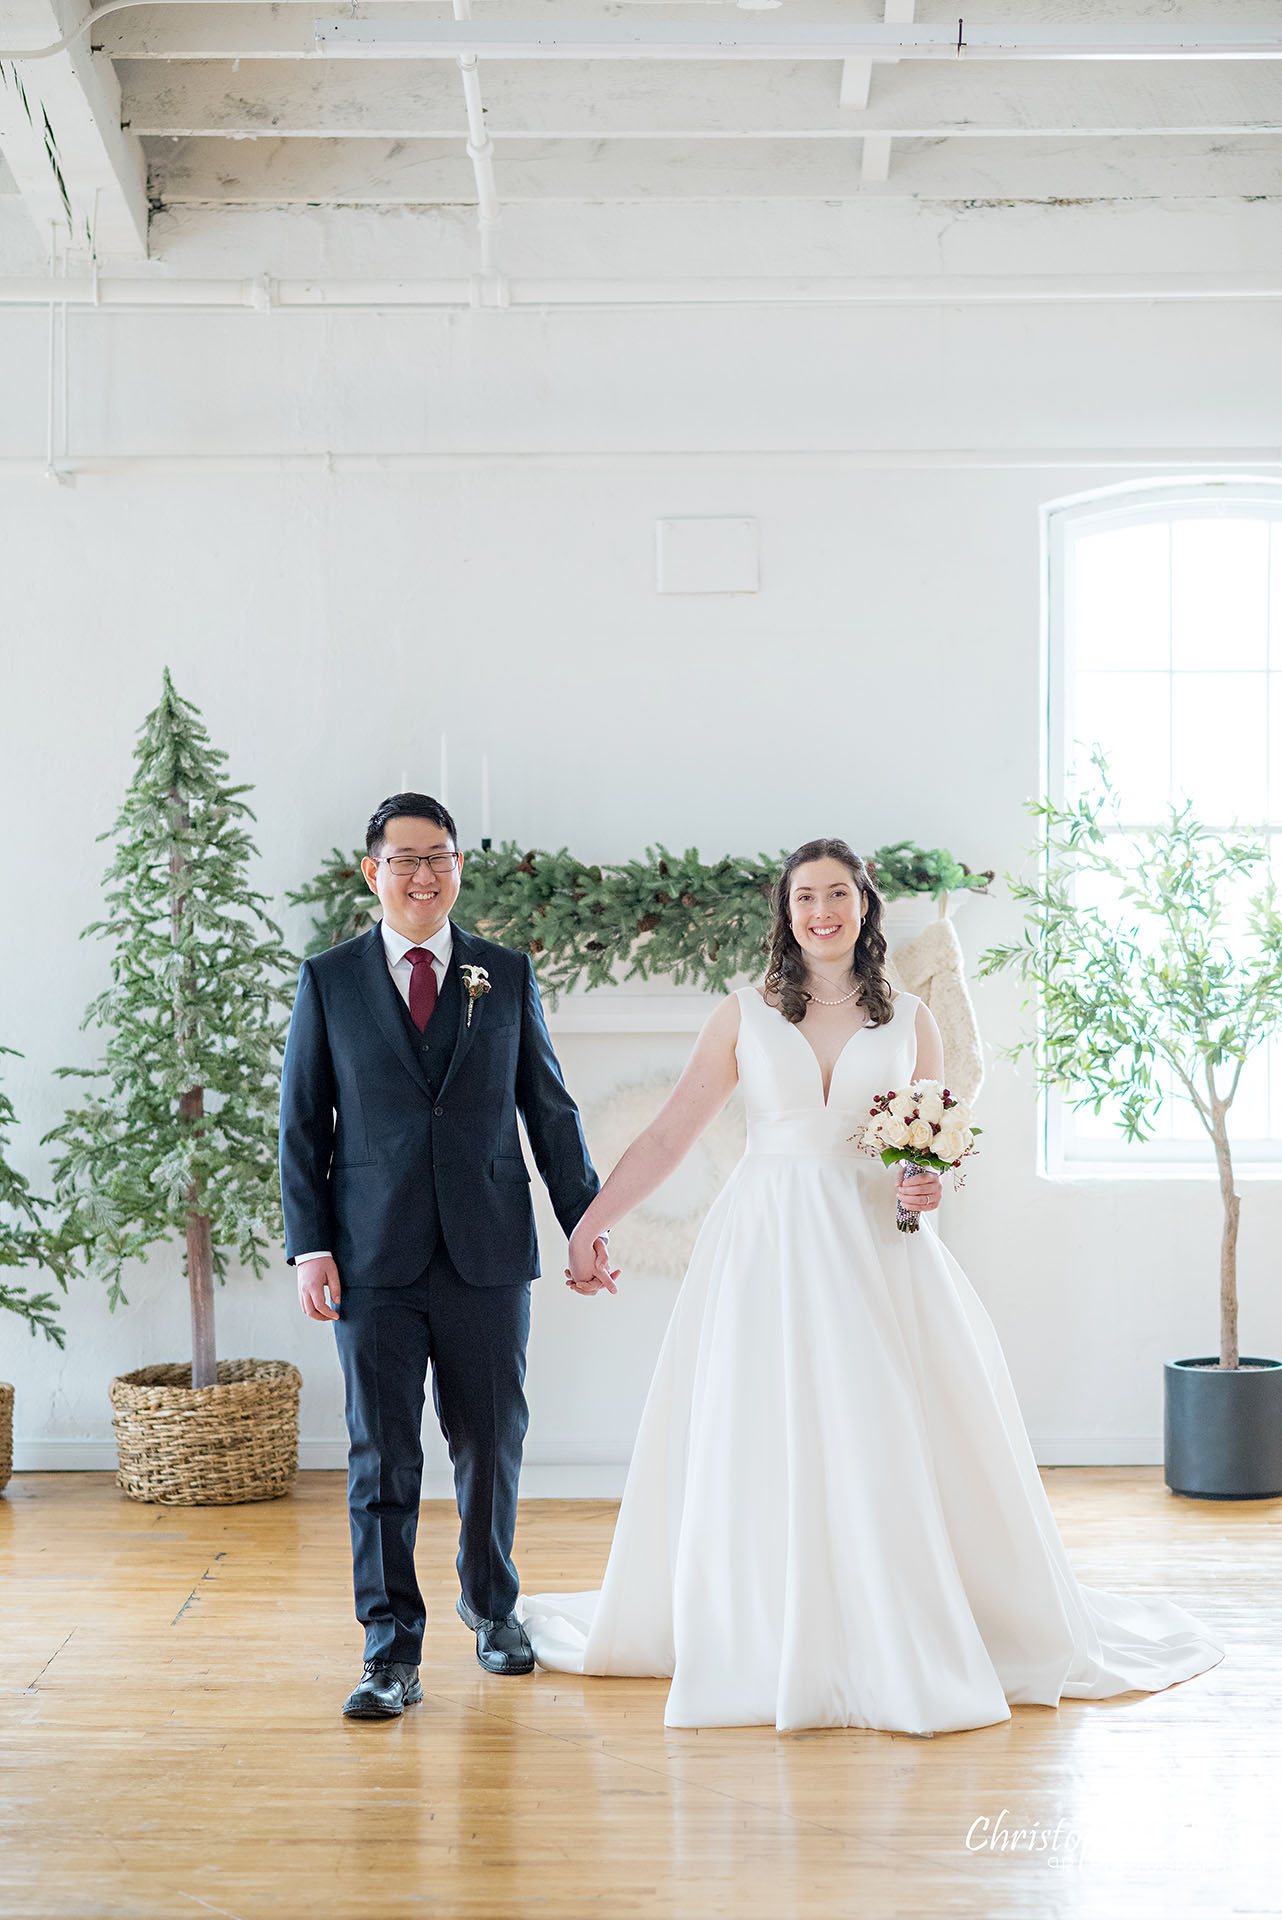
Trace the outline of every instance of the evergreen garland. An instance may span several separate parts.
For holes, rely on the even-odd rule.
[[[212,747],[196,708],[176,694],[166,669],[161,702],[141,727],[134,776],[113,829],[116,851],[104,878],[108,916],[84,930],[112,941],[112,985],[92,1002],[81,1025],[96,1024],[107,1032],[104,1066],[60,1072],[106,1085],[48,1135],[64,1149],[54,1169],[55,1190],[65,1212],[64,1238],[108,1289],[111,1308],[123,1301],[123,1264],[176,1233],[184,1235],[193,1320],[193,1386],[214,1384],[213,1279],[225,1277],[229,1249],[260,1277],[279,1236],[280,1204],[276,1154],[279,1076],[288,993],[283,984],[295,965],[245,872],[255,849],[244,824],[254,817],[223,771],[228,756]]]
[[[645,858],[614,865],[587,864],[567,852],[525,851],[509,841],[499,849],[468,852],[456,920],[501,944],[532,955],[541,986],[554,997],[582,982],[591,990],[615,980],[615,962],[627,961],[626,978],[663,975],[721,993],[738,973],[754,971],[762,962],[771,917],[770,894],[786,855],[727,856],[712,865],[703,864],[695,848],[676,856],[663,847],[647,849]],[[315,908],[310,954],[366,931],[378,909],[360,871],[360,854],[347,859],[337,848],[315,881],[288,896],[293,904]],[[984,890],[995,875],[972,872],[943,849],[925,850],[903,841],[871,855],[870,865],[884,899],[964,889]]]
[[[65,1292],[67,1279],[67,1262],[58,1244],[41,1217],[48,1203],[32,1194],[27,1180],[9,1165],[5,1156],[5,1136],[17,1118],[9,1097],[0,1091],[0,1269],[27,1266],[39,1267],[54,1274]],[[61,1349],[65,1343],[64,1333],[56,1318],[58,1303],[51,1293],[33,1294],[28,1288],[0,1281],[0,1310],[9,1310],[26,1321],[33,1338],[38,1330]],[[0,1052],[18,1057],[11,1048],[0,1047]]]

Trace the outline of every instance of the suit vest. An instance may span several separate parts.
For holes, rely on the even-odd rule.
[[[420,1033],[413,1023],[407,1006],[389,972],[388,982],[412,1045],[421,1062],[435,1100],[449,1066],[457,1039],[462,1008],[462,990],[457,962],[452,957],[443,981],[439,986],[437,999],[425,1029]]]
[[[458,961],[452,956],[430,1017],[422,1034],[416,1028],[394,980],[387,974],[387,985],[430,1086],[434,1105],[451,1061],[458,1036],[463,1000]],[[419,1151],[427,1191],[431,1204],[431,1221],[423,1251],[424,1272],[440,1241],[440,1222],[432,1152],[433,1113],[430,1107],[425,1109]]]

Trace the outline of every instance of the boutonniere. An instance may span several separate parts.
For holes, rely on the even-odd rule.
[[[460,969],[468,997],[466,1025],[470,1027],[474,1005],[481,997],[489,992],[491,985],[487,970],[483,967],[475,965],[465,965]]]

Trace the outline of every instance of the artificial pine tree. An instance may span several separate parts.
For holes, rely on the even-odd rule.
[[[16,1118],[11,1100],[0,1090],[0,1269],[35,1266],[52,1273],[66,1291],[67,1260],[41,1218],[47,1203],[33,1195],[25,1178],[9,1166],[5,1156],[5,1136]],[[64,1333],[56,1318],[57,1302],[51,1293],[32,1294],[28,1288],[0,1281],[0,1308],[14,1313],[26,1321],[33,1337],[38,1330],[61,1348],[65,1343]],[[14,1054],[12,1049],[0,1047],[0,1053]]]
[[[276,1145],[279,1077],[288,996],[282,986],[295,964],[246,875],[255,848],[243,823],[255,817],[223,774],[227,756],[212,747],[197,709],[177,695],[166,669],[161,702],[141,727],[134,776],[113,829],[115,856],[104,877],[108,916],[84,930],[113,940],[112,986],[90,1003],[82,1025],[97,1024],[107,1032],[105,1065],[62,1072],[107,1084],[50,1135],[64,1150],[54,1169],[55,1190],[65,1210],[64,1238],[81,1252],[90,1275],[107,1282],[111,1308],[123,1301],[122,1265],[176,1232],[184,1235],[192,1322],[192,1387],[217,1384],[212,1282],[225,1278],[229,1250],[260,1276],[280,1222]]]

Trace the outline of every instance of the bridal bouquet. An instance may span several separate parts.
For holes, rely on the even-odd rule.
[[[955,1184],[960,1184],[959,1168],[962,1160],[975,1151],[975,1140],[981,1129],[973,1126],[969,1109],[936,1080],[919,1080],[903,1091],[892,1091],[875,1096],[868,1119],[849,1138],[863,1151],[881,1158],[884,1165],[907,1162],[909,1178],[923,1169],[954,1173]],[[897,1203],[896,1226],[902,1233],[919,1230],[919,1215]]]

